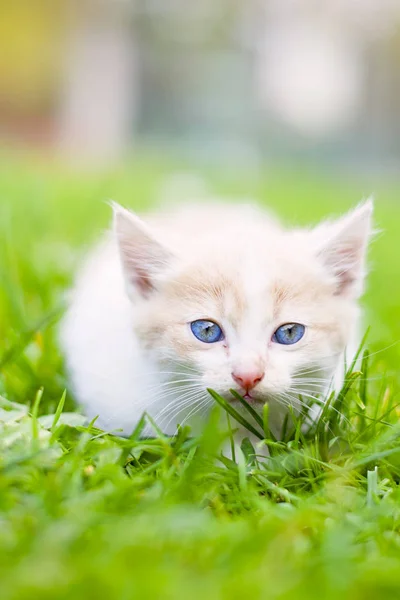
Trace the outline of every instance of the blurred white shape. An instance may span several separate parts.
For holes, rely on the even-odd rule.
[[[257,206],[256,200],[249,196],[228,196],[216,195],[208,184],[205,178],[195,173],[187,172],[175,172],[165,178],[160,189],[158,199],[157,206],[161,208],[170,208],[183,203],[189,207],[191,205],[204,202],[218,204],[234,200],[239,201],[241,204],[249,206]]]
[[[309,19],[320,19],[329,24],[336,24],[341,30],[345,29],[354,37],[366,40],[376,39],[398,29],[398,21],[400,17],[400,0],[329,0],[329,2],[322,2],[318,0],[260,0],[265,13],[274,19],[278,16],[293,20],[305,17]]]
[[[169,205],[182,202],[188,199],[199,199],[207,197],[209,192],[206,182],[203,177],[191,172],[175,172],[164,179],[159,194],[158,201],[159,205]]]
[[[88,11],[82,10],[77,14],[75,24],[71,31],[70,45],[66,53],[66,74],[60,112],[59,133],[60,150],[78,162],[82,161],[95,163],[118,159],[132,137],[132,123],[135,112],[135,82],[136,68],[132,29],[129,20],[118,10],[113,10],[112,6],[103,5],[102,9]]]
[[[350,27],[354,36],[361,36],[365,39],[375,39],[395,32],[398,27],[398,21],[400,17],[400,0],[331,0],[327,3],[328,11],[327,18],[334,18]]]
[[[304,134],[314,136],[324,136],[339,128],[344,128],[353,118],[360,99],[362,79],[362,67],[356,47],[338,34],[337,30],[324,26],[319,21],[303,20],[288,21],[284,19],[274,23],[267,30],[259,48],[259,58],[258,87],[262,104],[288,124]]]

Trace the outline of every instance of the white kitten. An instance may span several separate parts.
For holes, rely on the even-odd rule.
[[[127,210],[114,205],[114,227],[107,239],[90,256],[79,275],[62,328],[62,340],[74,392],[90,418],[99,415],[98,424],[108,430],[121,429],[128,435],[146,410],[166,434],[173,434],[178,424],[189,423],[196,429],[214,404],[205,388],[211,388],[232,401],[229,391],[233,387],[258,409],[269,402],[272,428],[278,433],[288,404],[298,408],[298,393],[307,399],[327,390],[334,378],[338,384],[343,374],[344,354],[354,352],[358,314],[357,300],[362,291],[366,247],[371,229],[372,202],[368,201],[337,221],[324,223],[313,229],[285,230],[265,213],[251,207],[217,206],[203,205],[174,210],[174,214],[158,214],[143,221]]]

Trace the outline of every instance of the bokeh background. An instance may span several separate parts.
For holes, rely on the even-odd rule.
[[[3,144],[20,144],[81,163],[118,161],[128,152],[154,151],[187,156],[210,163],[234,161],[251,166],[266,160],[312,160],[321,165],[336,163],[347,168],[396,170],[399,158],[400,110],[400,6],[397,0],[331,0],[328,4],[312,0],[206,0],[199,2],[175,0],[3,0],[0,15],[0,125]]]
[[[373,193],[376,200],[376,223],[379,230],[370,255],[371,273],[365,301],[365,326],[371,325],[370,342],[378,362],[382,358],[381,371],[396,370],[400,358],[399,281],[400,69],[400,4],[398,0],[227,0],[1,0],[0,5],[0,267],[1,274],[0,323],[4,369],[1,386],[17,401],[44,383],[46,396],[57,398],[65,383],[53,323],[62,310],[64,295],[82,253],[110,222],[110,211],[105,201],[111,198],[136,210],[190,197],[220,196],[235,201],[252,197],[273,208],[289,223],[314,223],[322,217],[343,212]]]

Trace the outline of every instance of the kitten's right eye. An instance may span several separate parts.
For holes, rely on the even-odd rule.
[[[222,330],[220,326],[216,323],[212,321],[208,320],[204,320],[200,319],[190,323],[191,330],[194,336],[199,340],[205,343],[214,343],[220,341],[224,339],[224,335]]]

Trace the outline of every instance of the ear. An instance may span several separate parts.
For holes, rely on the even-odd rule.
[[[119,250],[129,297],[138,292],[142,297],[148,297],[156,287],[156,280],[168,266],[172,257],[171,253],[156,241],[146,226],[139,217],[115,203],[112,203],[114,215],[114,230]]]
[[[325,267],[336,280],[336,295],[345,295],[357,298],[362,293],[365,265],[366,252],[371,232],[371,224],[373,209],[373,199],[369,199],[340,219],[334,222],[323,223],[315,228],[313,233],[317,248],[318,257],[323,261]]]

